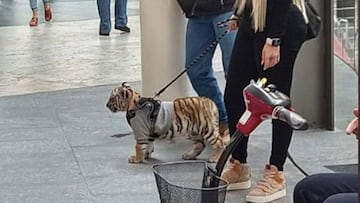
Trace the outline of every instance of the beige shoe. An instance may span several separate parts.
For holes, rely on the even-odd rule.
[[[246,164],[242,164],[238,161],[232,158],[231,158],[227,164],[227,166],[224,170],[221,176],[221,178],[229,182],[229,186],[228,186],[227,190],[232,190],[247,189],[251,187],[251,182],[250,177],[251,179],[251,174],[249,166]]]
[[[264,174],[262,178],[258,183],[256,187],[251,191],[250,191],[246,197],[246,201],[248,202],[259,203],[271,202],[272,201],[286,196],[286,192],[285,181],[283,174],[283,172],[279,171],[278,170],[276,166],[272,165],[266,165],[266,167],[264,170]]]

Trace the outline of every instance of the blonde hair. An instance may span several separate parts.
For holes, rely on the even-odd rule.
[[[236,0],[235,4],[234,5],[235,9],[237,10],[236,15],[241,15],[247,3],[251,3],[252,7],[252,11],[251,14],[253,22],[253,27],[255,32],[260,32],[264,31],[266,20],[267,0]],[[306,13],[305,4],[304,0],[293,0],[293,4],[295,4],[299,9],[302,12],[305,22],[308,23],[308,19]]]

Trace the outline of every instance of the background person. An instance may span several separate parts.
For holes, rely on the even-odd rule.
[[[29,0],[30,6],[32,10],[33,14],[31,19],[29,23],[29,24],[31,27],[36,26],[38,25],[39,17],[38,18],[38,13],[37,0]],[[45,21],[50,21],[52,18],[52,14],[50,4],[50,0],[43,0],[44,7]]]
[[[99,34],[100,35],[105,36],[109,36],[111,29],[111,11],[110,13],[111,0],[97,0],[98,11],[100,19]],[[127,13],[127,0],[115,0],[115,29],[125,32],[130,32],[130,28],[127,25],[128,20]]]
[[[226,27],[219,27],[218,23],[227,19],[232,15],[233,5],[235,0],[197,0],[193,10],[193,16],[188,19],[186,30],[186,67],[188,67],[195,59],[215,41],[217,37],[221,36],[227,29]],[[212,62],[215,53],[215,49],[211,49],[196,63],[192,67],[187,70],[187,74],[196,93],[200,96],[205,96],[213,100],[216,104],[219,110],[220,134],[228,133],[228,129],[227,116],[222,93],[215,77]],[[227,77],[227,72],[231,56],[233,44],[235,37],[235,33],[228,33],[219,41],[222,57],[222,62],[225,78]]]

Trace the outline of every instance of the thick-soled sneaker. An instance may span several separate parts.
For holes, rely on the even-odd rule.
[[[286,191],[285,180],[283,174],[283,172],[279,171],[278,170],[276,166],[272,165],[266,165],[262,179],[258,182],[257,186],[251,191],[250,191],[246,197],[246,201],[248,202],[257,203],[264,203],[269,202],[286,196]]]
[[[236,160],[232,158],[228,161],[227,166],[223,172],[221,176],[221,178],[229,182],[229,186],[228,186],[227,190],[232,190],[247,189],[251,187],[251,182],[250,177],[251,179],[251,174],[249,166],[247,164],[243,164]]]
[[[126,33],[130,32],[130,28],[126,26],[115,26],[115,29],[125,32],[128,32]]]
[[[224,143],[226,146],[230,144],[230,135],[228,127],[229,126],[225,123],[220,123],[219,126],[219,133],[222,138]]]

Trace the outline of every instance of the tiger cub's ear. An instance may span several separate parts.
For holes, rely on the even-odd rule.
[[[127,82],[123,82],[121,85],[121,87],[126,88],[131,88],[131,87]]]

